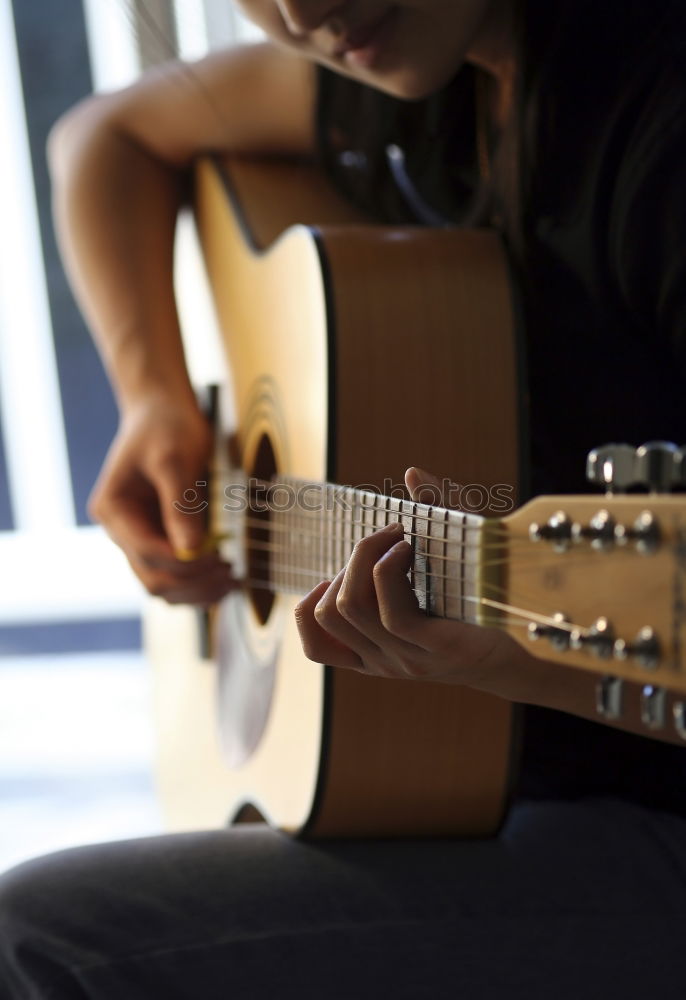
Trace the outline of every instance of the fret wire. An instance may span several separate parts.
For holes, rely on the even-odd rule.
[[[433,526],[436,519],[431,517],[432,512],[430,510],[429,514],[425,562],[426,594],[426,614],[433,614],[437,607],[437,596],[435,592],[433,566],[434,551],[433,540]]]
[[[357,502],[357,492],[350,487],[349,492],[351,497],[350,512],[350,554],[351,556],[357,542],[357,535],[355,519],[355,506]]]
[[[448,512],[445,509],[443,520],[443,558],[444,562],[447,562],[448,554],[448,526],[449,520],[447,516]],[[447,589],[446,585],[447,581],[447,576],[444,572],[442,582],[443,606],[443,611],[444,617],[447,613]]]
[[[416,531],[415,514],[416,504],[412,501],[411,522],[411,535],[412,539],[411,546],[411,557],[412,559],[410,569],[410,583],[413,589],[416,593],[416,556],[417,546]]]
[[[327,578],[333,576],[335,572],[336,559],[335,548],[335,520],[333,504],[331,502],[327,507],[328,520],[327,531],[328,559]]]
[[[461,617],[464,621],[464,602],[465,580],[465,571],[466,561],[463,557],[460,562],[460,590],[461,612]],[[464,518],[462,518],[460,527],[461,547],[462,554],[464,553],[465,541],[464,527],[465,523]]]
[[[314,538],[314,533],[308,524],[306,511],[302,507],[298,507],[297,512],[299,531],[300,532],[299,541],[300,546],[304,546],[305,555],[305,559],[300,572],[300,582],[302,587],[303,580],[307,580],[308,574],[312,571],[313,567],[312,562],[315,543]]]
[[[338,538],[338,562],[339,566],[345,566],[345,540],[343,532],[343,526],[342,524],[340,532],[337,532]],[[336,524],[336,520],[334,517],[334,524]]]

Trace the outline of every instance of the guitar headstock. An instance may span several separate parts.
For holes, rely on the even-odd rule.
[[[595,450],[589,457],[589,478],[611,488],[607,495],[537,497],[499,523],[506,549],[506,576],[491,584],[505,596],[486,601],[503,619],[503,627],[536,655],[603,675],[598,687],[598,713],[609,718],[618,716],[623,679],[643,684],[643,719],[652,730],[665,724],[665,690],[686,695],[686,496],[659,492],[616,494],[618,484],[670,487],[683,483],[683,450],[660,442],[637,449],[617,445]],[[679,735],[686,740],[686,709],[680,700],[674,706],[674,721]]]

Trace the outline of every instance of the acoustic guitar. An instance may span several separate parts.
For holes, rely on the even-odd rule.
[[[299,596],[344,565],[357,539],[393,520],[401,520],[413,550],[412,586],[425,613],[501,627],[544,657],[598,673],[598,710],[609,717],[621,711],[621,679],[644,683],[646,726],[666,725],[665,689],[683,693],[684,553],[682,501],[669,496],[542,497],[509,514],[519,499],[523,430],[516,333],[506,257],[496,234],[485,231],[378,226],[341,200],[318,172],[303,163],[204,159],[197,171],[195,216],[230,365],[231,387],[215,394],[216,457],[211,474],[210,529],[245,580],[245,588],[227,597],[204,624],[192,610],[153,602],[145,623],[146,647],[156,670],[160,790],[171,827],[179,829],[264,819],[290,833],[315,837],[486,836],[496,832],[504,816],[517,763],[517,713],[500,698],[457,686],[374,678],[309,662],[301,650],[292,614]],[[411,502],[399,486],[408,463],[456,476],[453,510]],[[595,455],[596,479],[609,483],[612,471],[647,462],[680,465],[682,453],[663,447],[657,459],[616,450]],[[683,701],[671,706],[677,731],[685,735]]]

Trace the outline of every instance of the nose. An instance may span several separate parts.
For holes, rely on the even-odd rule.
[[[276,0],[277,6],[289,32],[295,36],[303,36],[324,24],[345,5],[338,0]]]

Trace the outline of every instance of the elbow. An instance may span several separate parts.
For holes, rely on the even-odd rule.
[[[54,181],[59,179],[68,168],[78,150],[100,129],[106,128],[109,111],[107,99],[99,94],[85,98],[61,115],[50,129],[46,144],[46,157],[51,177]]]

